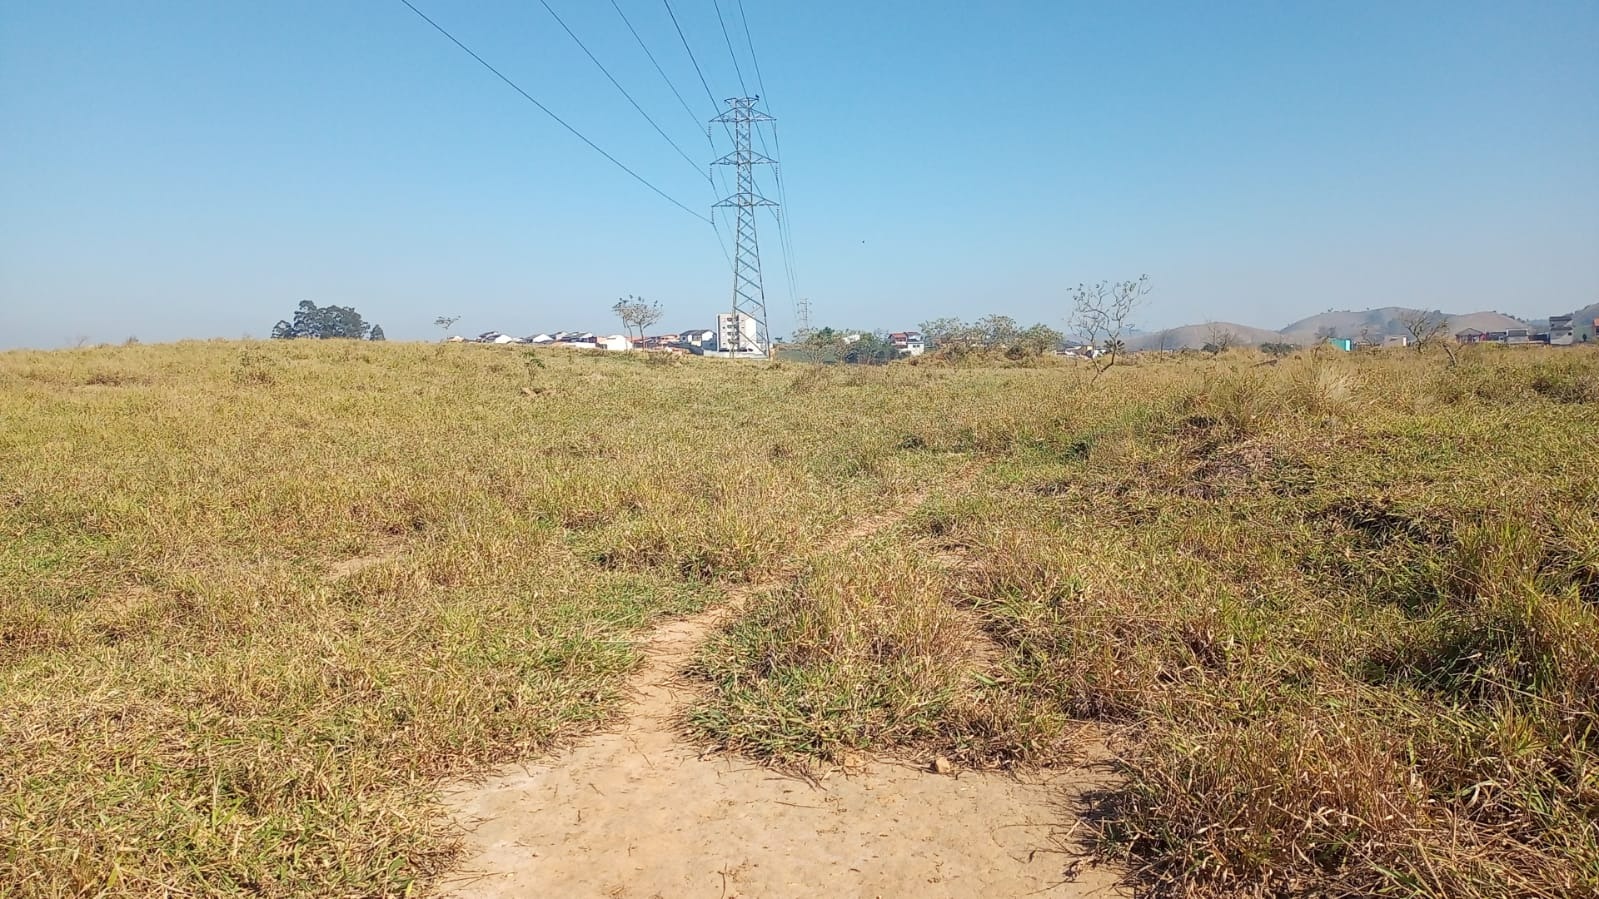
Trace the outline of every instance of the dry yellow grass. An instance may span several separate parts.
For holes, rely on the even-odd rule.
[[[426,888],[454,851],[433,802],[438,779],[541,754],[612,715],[642,630],[826,546],[829,535],[918,489],[981,468],[972,484],[857,551],[821,557],[791,588],[755,599],[699,660],[712,692],[690,715],[707,740],[760,757],[800,763],[862,751],[942,750],[972,764],[1054,764],[1071,754],[1071,733],[1084,719],[1127,727],[1126,788],[1108,798],[1102,847],[1132,860],[1152,888],[1174,891],[1416,895],[1589,895],[1599,892],[1598,768],[1599,360],[1587,351],[1470,352],[1452,369],[1439,357],[1310,355],[1263,367],[1254,355],[1140,360],[1094,381],[1069,365],[1007,363],[849,369],[573,355],[476,346],[222,342],[0,354],[0,894],[400,894]]]
[[[632,636],[661,616],[689,611],[715,595],[715,584],[758,576],[939,466],[896,452],[891,395],[861,399],[845,379],[795,391],[795,371],[711,364],[654,366],[633,357],[532,356],[496,348],[306,343],[202,343],[0,355],[0,891],[33,895],[113,893],[400,893],[436,869],[452,845],[428,806],[436,778],[535,753],[604,719],[636,658]]]

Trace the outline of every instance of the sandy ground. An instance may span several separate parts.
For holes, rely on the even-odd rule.
[[[458,897],[662,897],[896,897],[1127,896],[1115,871],[1093,867],[1078,848],[1068,795],[1103,784],[1103,775],[1087,770],[1054,773],[1047,781],[965,771],[946,776],[917,767],[880,762],[812,784],[727,756],[706,757],[679,736],[680,716],[695,694],[681,674],[704,636],[736,612],[760,585],[709,612],[660,627],[649,640],[646,662],[632,680],[633,701],[622,724],[553,759],[449,788],[443,800],[465,832],[465,861],[442,888]],[[844,544],[894,524],[912,504],[839,537]]]

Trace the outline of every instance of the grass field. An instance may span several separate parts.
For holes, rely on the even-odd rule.
[[[813,559],[791,585],[759,596],[705,647],[695,667],[709,688],[688,722],[706,742],[778,764],[825,765],[854,753],[938,751],[974,766],[1062,764],[1084,725],[1118,728],[1125,786],[1101,798],[1099,846],[1155,893],[1595,897],[1599,880],[1599,354],[1583,350],[1465,351],[1458,365],[1412,353],[1303,356],[1264,366],[1255,354],[1140,359],[1101,378],[1045,362],[843,368],[407,344],[213,342],[0,355],[0,895],[362,895],[425,892],[452,858],[453,839],[435,804],[439,780],[543,753],[612,716],[643,631],[804,557]],[[947,488],[903,525],[846,552],[816,554],[836,532],[934,484]]]

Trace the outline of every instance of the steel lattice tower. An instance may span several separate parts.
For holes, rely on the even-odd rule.
[[[737,188],[734,195],[715,204],[715,208],[737,208],[733,270],[732,325],[735,341],[731,348],[735,354],[751,349],[767,356],[771,353],[756,226],[757,207],[779,205],[757,193],[754,176],[755,165],[774,165],[776,161],[753,150],[752,141],[755,125],[776,120],[755,108],[758,97],[727,99],[730,110],[712,121],[732,126],[733,152],[717,160],[715,164],[735,166]],[[754,323],[754,335],[747,334],[740,317],[747,316]]]

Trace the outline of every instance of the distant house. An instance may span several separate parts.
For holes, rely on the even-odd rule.
[[[692,329],[681,332],[678,336],[679,342],[698,347],[714,342],[716,337],[716,331],[708,329]]]
[[[1504,343],[1507,339],[1508,331],[1494,331],[1486,332],[1482,338],[1482,342]]]
[[[890,333],[889,338],[895,349],[897,355],[916,356],[922,355],[925,350],[925,344],[921,332],[911,331]]]
[[[540,334],[526,338],[526,342],[530,344],[543,346],[548,345],[554,342],[555,338],[551,334],[540,333]]]
[[[1599,340],[1599,317],[1591,320],[1583,319],[1574,324],[1573,335],[1576,343],[1589,343]]]
[[[1483,342],[1486,337],[1486,332],[1473,328],[1468,328],[1454,334],[1457,343],[1462,344],[1472,344]]]
[[[1575,330],[1573,322],[1574,315],[1559,315],[1549,317],[1549,341],[1550,345],[1567,346],[1576,343]]]
[[[632,341],[625,335],[610,335],[608,336],[594,338],[594,345],[599,349],[610,351],[626,351],[632,349]]]
[[[1530,342],[1531,338],[1530,330],[1526,328],[1514,328],[1505,330],[1505,335],[1504,342],[1508,344],[1526,344]]]
[[[1383,346],[1386,348],[1401,348],[1408,347],[1410,343],[1410,337],[1403,335],[1386,335],[1383,340]]]
[[[587,349],[592,349],[596,347],[596,338],[592,333],[564,332],[559,332],[555,335],[556,339],[553,345]]]
[[[1352,352],[1354,348],[1354,342],[1352,338],[1330,337],[1326,339],[1327,344],[1345,352]]]

